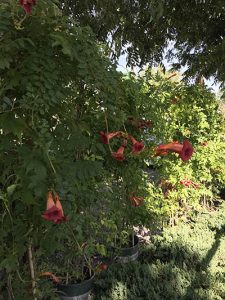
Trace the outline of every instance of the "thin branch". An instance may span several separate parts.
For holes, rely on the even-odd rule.
[[[47,151],[46,150],[46,154],[52,169],[54,173],[55,175],[56,173],[56,171],[54,166],[51,160]]]
[[[35,297],[36,293],[36,285],[35,278],[34,265],[32,251],[32,247],[31,242],[28,246],[28,256],[29,264],[30,272],[32,283],[32,291],[34,298],[34,300],[37,300],[36,295]]]
[[[109,132],[108,123],[106,112],[107,111],[104,111],[104,115],[105,119],[106,128],[107,136]],[[108,145],[111,153],[113,152],[110,146],[110,142]]]
[[[15,299],[12,288],[11,279],[10,275],[9,274],[7,281],[7,286],[8,296],[8,300],[12,300]]]
[[[73,230],[69,224],[67,222],[67,225],[71,232],[75,242],[77,244],[78,248],[81,252],[83,255],[88,267],[90,268],[88,269],[92,269],[91,265],[82,248],[78,242],[73,231]]]

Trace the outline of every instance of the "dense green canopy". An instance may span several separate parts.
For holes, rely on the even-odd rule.
[[[179,63],[174,67],[178,68],[182,66],[187,65],[186,75],[191,76],[201,74],[207,78],[214,75],[217,80],[225,82],[225,44],[224,40],[225,32],[225,0],[162,0],[158,1],[152,0],[142,0],[138,1],[120,0],[111,1],[103,0],[75,1],[77,0],[61,0],[61,2],[64,12],[73,16],[81,25],[89,25],[95,33],[99,41],[110,41],[110,48],[113,58],[117,58],[125,51],[127,54],[127,61],[128,65],[138,65],[159,63],[162,59],[163,53],[169,42],[174,41],[174,49],[167,51],[167,58],[171,59],[178,58]]]

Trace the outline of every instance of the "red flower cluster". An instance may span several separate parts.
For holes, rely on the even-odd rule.
[[[131,116],[132,117],[128,117],[128,121],[134,126],[138,128],[140,130],[146,128],[150,128],[152,126],[152,122],[151,120],[137,119]]]
[[[108,265],[104,263],[101,263],[96,267],[95,272],[98,273],[99,273],[108,269]]]
[[[174,185],[168,181],[164,180],[162,180],[161,179],[160,184],[162,188],[162,191],[165,198],[169,197],[168,196],[169,191],[173,190],[174,189]]]
[[[138,207],[143,203],[144,199],[145,198],[141,197],[135,196],[135,192],[132,192],[130,197],[131,205],[135,207]]]
[[[173,142],[166,144],[162,144],[155,148],[155,155],[157,156],[161,156],[166,155],[171,152],[174,152],[179,154],[180,158],[184,161],[188,161],[191,157],[193,153],[194,150],[191,144],[188,140],[186,140],[182,143],[184,144],[181,144],[177,142]]]
[[[42,216],[45,220],[49,221],[53,221],[56,224],[67,221],[67,217],[64,216],[64,214],[63,209],[58,195],[56,192],[52,192],[54,193],[48,192],[47,201],[47,205],[46,210],[43,214]],[[55,201],[53,200],[55,199]],[[53,198],[54,196],[54,199]]]
[[[109,140],[113,138],[114,137],[120,137],[122,133],[123,132],[119,131],[109,133],[105,133],[101,131],[100,132],[100,138],[103,144],[109,144]]]
[[[19,0],[19,3],[23,8],[27,14],[30,14],[32,10],[32,8],[35,4],[36,6],[36,0]]]
[[[108,265],[104,263],[102,263],[99,265],[99,269],[102,270],[107,270],[108,269]]]
[[[133,145],[132,149],[132,153],[135,154],[139,154],[144,148],[144,142],[138,142],[133,136],[129,135],[129,139],[130,139]]]
[[[195,183],[190,180],[184,179],[185,180],[181,180],[180,183],[181,184],[185,187],[187,187],[191,186],[196,189],[200,188],[199,187],[199,184]]]
[[[128,139],[132,142],[132,154],[139,154],[144,148],[144,142],[139,142],[132,136],[125,133],[121,131],[118,131],[109,133],[105,133],[101,131],[99,134],[100,134],[100,138],[103,144],[109,144],[109,140],[115,137],[123,138],[123,140],[122,144],[116,152],[112,152],[112,156],[113,156],[115,160],[122,161],[125,159],[124,154],[125,146],[126,148]]]
[[[152,121],[150,120],[143,120],[143,119],[139,121],[138,124],[138,129],[140,130],[146,128],[150,128],[152,125]]]
[[[113,156],[115,160],[122,161],[125,159],[124,154],[125,146],[121,145],[123,146],[120,146],[118,150],[116,151],[118,152],[112,152],[112,156]]]

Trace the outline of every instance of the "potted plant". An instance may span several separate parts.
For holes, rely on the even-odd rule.
[[[65,300],[77,299],[82,300],[88,299],[88,297],[91,291],[95,274],[95,268],[94,257],[97,252],[104,252],[104,246],[98,243],[96,232],[99,232],[98,223],[96,222],[95,215],[90,213],[90,208],[87,208],[75,214],[71,214],[69,217],[65,217],[57,193],[48,196],[47,208],[43,215],[43,219],[50,220],[50,214],[55,210],[54,217],[56,219],[51,219],[55,224],[49,224],[43,238],[43,243],[49,248],[48,255],[44,254],[40,260],[40,274],[46,276],[52,277],[54,283],[56,283],[57,293],[60,299]],[[56,217],[56,208],[62,209],[60,214],[58,211],[58,217]],[[50,207],[50,203],[55,205]],[[49,245],[49,240],[53,242]]]
[[[137,235],[132,231],[131,233],[128,231],[122,231],[121,234],[117,235],[119,239],[115,239],[115,246],[116,260],[120,262],[128,262],[133,261],[137,259],[139,254],[139,239]]]
[[[138,236],[134,233],[134,226],[136,226],[140,223],[141,213],[139,206],[141,206],[144,200],[144,198],[140,196],[136,196],[134,192],[129,193],[123,182],[121,180],[115,184],[114,181],[112,190],[114,198],[107,203],[108,211],[106,212],[105,219],[102,218],[102,224],[106,227],[105,231],[108,232],[107,240],[111,242],[111,252],[115,260],[123,262],[127,262],[136,260],[138,256],[139,240]]]
[[[124,199],[121,199],[120,203],[124,200],[124,204],[120,211],[119,217],[116,221],[118,230],[115,234],[114,245],[117,260],[121,262],[128,262],[133,261],[137,259],[139,254],[139,240],[138,236],[134,233],[134,227],[138,221],[136,217],[137,208],[143,203],[144,199],[145,198],[136,196],[134,192],[130,193],[132,194],[125,195]]]
[[[106,132],[100,131],[100,141],[107,146],[112,157],[107,157],[107,161],[109,165],[111,175],[108,179],[107,185],[112,192],[113,197],[108,201],[106,214],[107,216],[104,221],[104,224],[107,228],[106,232],[109,232],[108,239],[111,243],[113,254],[117,260],[124,261],[131,261],[137,259],[138,255],[138,248],[139,240],[134,231],[134,226],[140,225],[142,217],[138,211],[144,200],[144,198],[140,196],[143,192],[146,186],[143,169],[144,169],[145,165],[142,158],[145,146],[141,136],[142,132],[142,129],[145,130],[151,126],[151,121],[132,116],[127,118],[126,127],[124,123],[118,131],[109,131],[109,126],[107,118],[105,114]],[[108,167],[107,162],[105,167]]]

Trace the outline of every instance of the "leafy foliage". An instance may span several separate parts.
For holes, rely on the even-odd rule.
[[[184,214],[190,210],[199,208],[199,200],[205,195],[212,199],[212,193],[224,183],[224,157],[223,122],[217,111],[216,101],[208,91],[197,87],[171,82],[161,76],[152,76],[149,71],[138,79],[129,74],[122,76],[106,56],[104,46],[98,44],[90,28],[78,25],[71,17],[64,16],[53,1],[39,1],[32,6],[32,11],[29,15],[16,1],[3,1],[0,5],[0,37],[1,41],[0,72],[0,131],[1,143],[0,210],[1,220],[0,237],[2,246],[0,250],[0,289],[4,298],[26,299],[54,294],[55,287],[45,290],[46,283],[40,273],[53,271],[65,282],[76,282],[85,278],[85,267],[94,270],[96,266],[95,255],[108,255],[107,250],[118,242],[125,244],[136,225],[160,226],[168,221],[168,216],[177,213]],[[197,150],[190,163],[185,164],[178,160],[175,153],[161,159],[154,156],[154,146],[172,139],[180,140],[189,138]],[[64,211],[65,216],[58,225],[42,218],[47,203],[47,210]],[[154,175],[175,185],[176,189],[166,199]],[[179,181],[187,175],[201,186],[200,190],[179,188]],[[108,144],[103,146],[98,132],[107,133],[117,131],[121,133]],[[125,149],[123,162],[115,160],[112,155],[122,144]],[[61,200],[49,205],[46,197],[48,191],[56,192]],[[182,99],[177,105],[169,103],[175,96]],[[158,170],[149,175],[148,167]],[[140,202],[131,202],[134,195]],[[135,144],[143,151],[136,151]],[[143,150],[143,140],[146,146]]]
[[[219,211],[211,213],[199,215],[185,224],[181,224],[174,228],[165,230],[161,236],[156,236],[152,237],[152,243],[143,249],[141,254],[140,261],[128,264],[110,266],[107,272],[104,272],[96,282],[95,293],[94,299],[98,300],[111,299],[115,300],[124,299],[202,299],[223,299],[225,294],[224,285],[224,279],[225,263],[223,255],[225,245],[224,234],[224,204]]]
[[[139,110],[145,115],[146,119],[152,120],[153,124],[152,128],[144,133],[144,138],[148,146],[175,141],[181,142],[187,139],[190,140],[195,150],[192,158],[190,162],[184,163],[177,158],[176,154],[160,157],[149,157],[147,151],[148,164],[155,170],[154,175],[154,185],[163,192],[164,197],[164,201],[161,205],[165,210],[170,211],[172,220],[173,218],[176,223],[178,218],[186,212],[200,209],[200,203],[206,206],[213,200],[216,190],[221,189],[224,184],[224,128],[224,121],[223,116],[219,113],[218,102],[210,91],[196,85],[186,85],[177,80],[168,80],[166,76],[159,72],[153,73],[147,70],[140,79],[143,83],[143,98],[138,98],[141,102],[137,105]],[[182,184],[183,179],[189,179],[197,185],[187,187]],[[148,189],[153,190],[153,186],[150,185]]]
[[[40,1],[31,13],[24,18],[24,11],[17,5],[6,3],[0,4],[0,12],[5,17],[1,19],[1,54],[0,87],[2,100],[0,117],[1,151],[1,211],[1,229],[0,234],[2,243],[0,268],[4,275],[1,284],[1,289],[18,298],[28,299],[31,288],[27,254],[28,247],[32,247],[37,260],[61,250],[67,230],[63,227],[47,224],[41,217],[45,208],[47,190],[52,189],[57,191],[76,237],[77,245],[71,244],[71,235],[67,235],[69,240],[65,244],[79,255],[91,257],[97,248],[102,249],[97,237],[93,238],[100,230],[96,227],[98,217],[96,212],[92,215],[91,211],[95,209],[98,198],[103,197],[101,191],[107,171],[103,168],[103,158],[99,150],[106,152],[95,136],[104,121],[103,109],[108,111],[109,116],[118,122],[121,118],[120,108],[122,104],[120,91],[121,77],[116,71],[114,66],[105,58],[100,48],[96,43],[89,28],[81,28],[62,15],[55,5],[51,2]],[[81,250],[81,245],[85,242],[87,247]],[[81,272],[78,267],[77,272]]]
[[[68,1],[60,0],[61,6],[66,14],[72,14],[74,19],[82,25],[87,25],[91,27],[98,40],[109,43],[109,52],[110,50],[117,59],[123,53],[127,53],[128,65],[138,65],[161,63],[164,51],[167,49],[166,55],[168,59],[174,60],[175,57],[178,61],[173,67],[180,68],[187,65],[186,75],[190,76],[203,75],[207,78],[214,76],[223,83],[225,79],[224,66],[224,0],[210,1],[202,1],[198,0],[184,1],[177,0],[169,1],[164,0],[160,1],[115,1],[112,3],[103,0],[83,2],[81,1]]]

